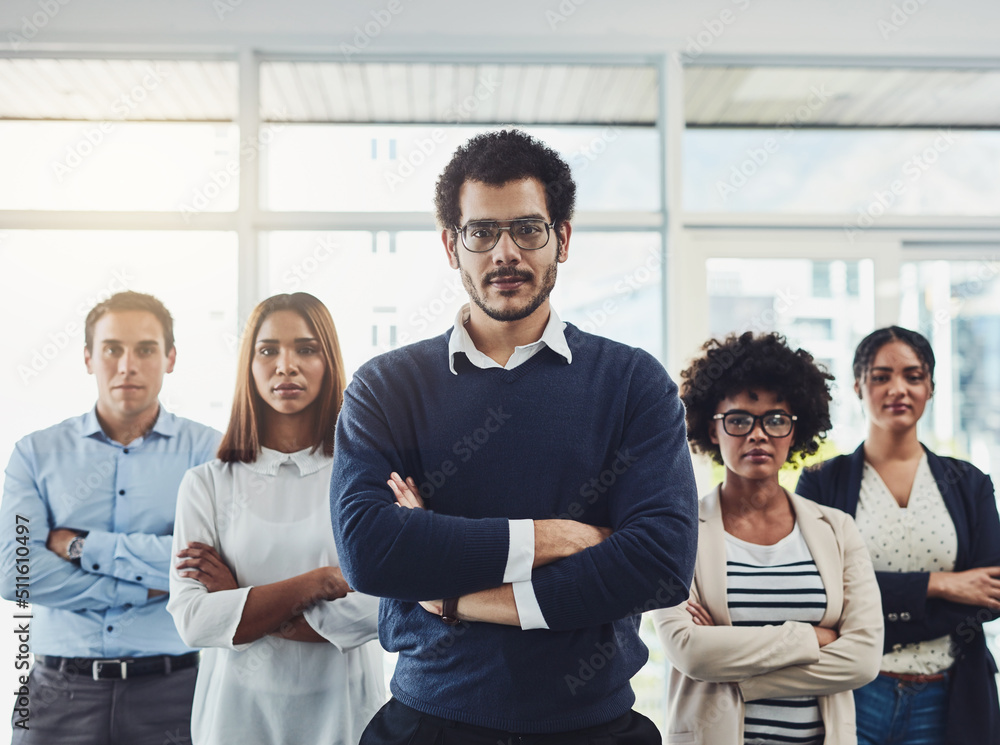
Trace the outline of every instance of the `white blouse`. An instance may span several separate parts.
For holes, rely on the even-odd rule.
[[[169,610],[185,643],[203,648],[193,704],[192,729],[193,745],[330,743],[356,745],[365,726],[386,700],[377,633],[378,599],[357,593],[312,605],[302,613],[311,627],[331,643],[303,643],[267,635],[249,644],[232,644],[250,587],[287,579],[320,566],[339,566],[331,525],[328,494],[333,459],[307,450],[287,454],[263,448],[256,462],[227,464],[216,460],[188,470],[180,486],[173,540],[173,555],[194,540],[214,546],[235,575],[239,589],[209,593],[196,579],[180,577],[175,562],[170,571]]]
[[[924,454],[919,464],[906,508],[900,506],[874,467],[865,461],[856,516],[856,522],[869,551],[875,570],[881,572],[922,572],[953,571],[957,553],[957,533]],[[916,674],[936,674],[950,668],[954,661],[950,635],[936,639],[899,646],[884,655],[881,669],[888,672]]]

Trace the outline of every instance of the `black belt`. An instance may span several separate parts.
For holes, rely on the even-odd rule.
[[[97,658],[76,658],[47,655],[35,655],[36,662],[47,668],[56,669],[64,672],[70,669],[91,675],[94,680],[111,679],[121,679],[158,674],[167,675],[173,672],[198,666],[199,653],[194,652],[177,656],[163,655],[145,657],[113,659]]]

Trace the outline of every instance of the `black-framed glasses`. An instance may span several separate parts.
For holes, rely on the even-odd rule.
[[[508,231],[511,238],[518,247],[524,250],[537,250],[546,246],[555,223],[547,223],[542,219],[528,218],[505,221],[473,221],[455,230],[461,234],[463,244],[468,251],[479,253],[491,251],[497,244],[503,231]]]
[[[761,415],[754,415],[748,412],[736,410],[723,413],[715,414],[712,418],[716,420],[722,419],[725,432],[730,436],[739,437],[748,435],[756,426],[759,421],[765,434],[771,437],[782,438],[790,434],[794,423],[798,417],[779,410],[768,411]]]

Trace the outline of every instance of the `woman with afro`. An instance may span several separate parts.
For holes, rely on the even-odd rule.
[[[829,427],[830,377],[804,349],[792,350],[779,334],[747,334],[706,342],[702,354],[681,375],[689,438],[694,450],[707,454],[726,468],[723,482],[701,499],[698,555],[689,603],[653,612],[657,631],[673,668],[668,689],[668,732],[665,743],[856,744],[852,691],[877,675],[883,631],[878,585],[864,544],[850,516],[789,493],[779,484],[778,473],[788,460],[814,453]]]

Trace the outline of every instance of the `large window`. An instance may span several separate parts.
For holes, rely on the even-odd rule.
[[[685,209],[693,212],[788,213],[850,216],[846,223],[862,231],[877,224],[883,215],[1000,215],[1000,168],[1000,132],[947,130],[810,130],[784,126],[772,129],[688,129],[684,136],[685,179],[683,192]]]
[[[902,325],[919,330],[930,339],[937,363],[934,395],[922,421],[922,439],[933,449],[971,460],[988,472],[996,473],[1000,463],[1000,345],[1000,252],[978,261],[924,261],[903,264],[900,319]]]
[[[790,345],[806,349],[835,376],[831,443],[840,453],[852,450],[865,434],[862,413],[852,392],[853,380],[852,367],[853,351],[857,344],[872,328],[874,284],[872,262],[868,260],[855,261],[796,259],[716,259],[707,260],[710,335],[719,338],[731,333],[776,331],[786,336]]]
[[[263,151],[266,179],[262,197],[265,208],[283,211],[377,212],[426,212],[432,210],[435,181],[457,148],[474,135],[496,127],[445,125],[436,126],[400,125],[361,126],[269,123],[264,126],[268,142]],[[578,187],[577,205],[579,211],[658,211],[660,207],[660,164],[657,131],[651,127],[522,127],[562,154],[570,165]]]
[[[238,133],[235,125],[210,123],[66,122],[0,122],[0,158],[6,173],[18,176],[0,181],[0,210],[95,210],[179,212],[189,220],[191,214],[233,210],[237,206],[239,174]]]

